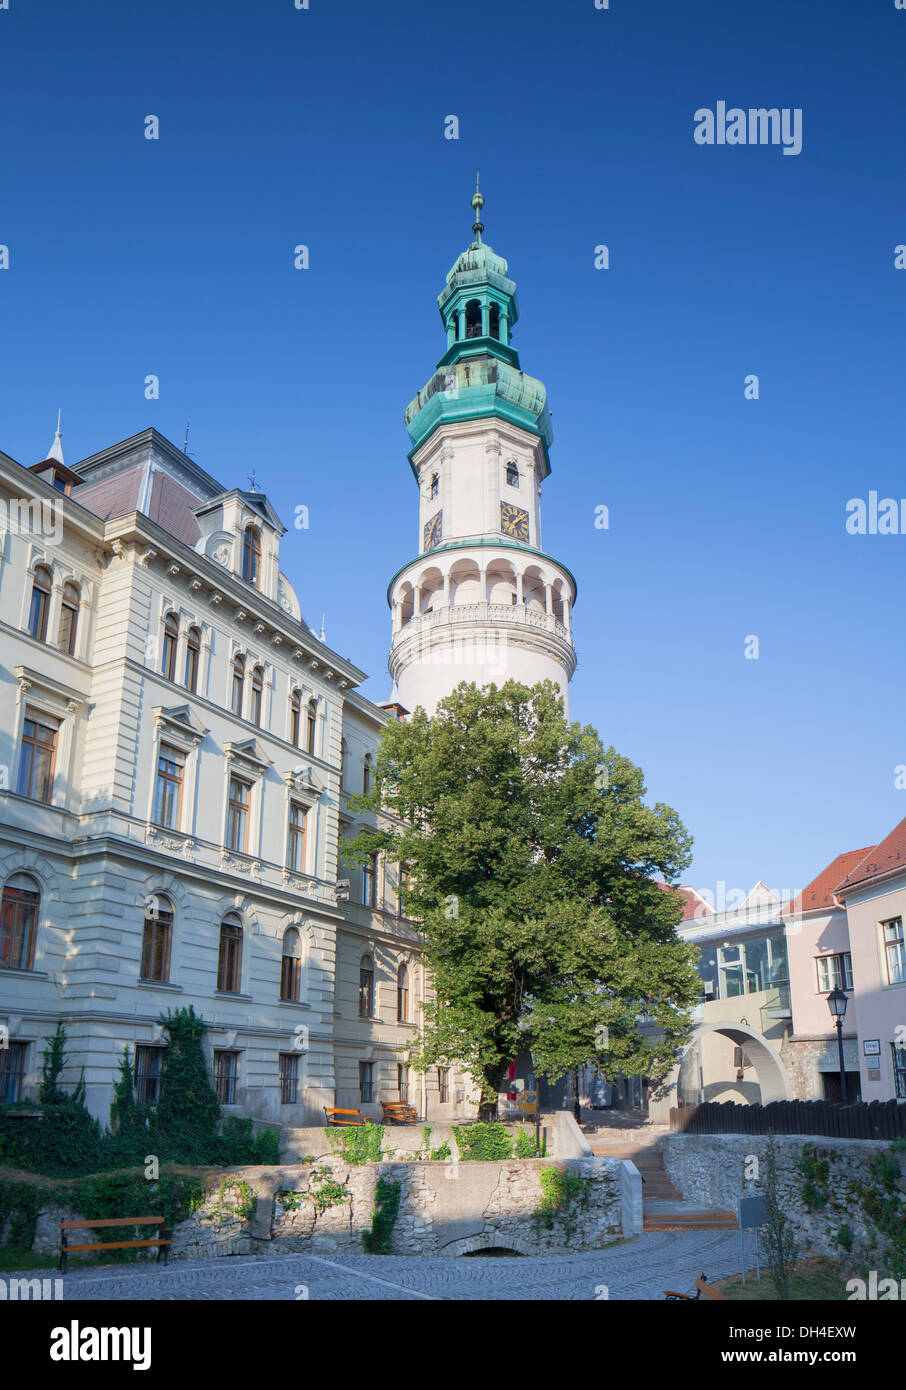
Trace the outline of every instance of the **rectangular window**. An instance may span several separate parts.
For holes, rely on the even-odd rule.
[[[214,1050],[214,1086],[217,1097],[221,1104],[235,1104],[238,1063],[238,1054],[232,1051]]]
[[[306,809],[297,803],[291,801],[289,815],[287,857],[287,867],[291,870],[297,872],[304,872],[306,867]]]
[[[409,872],[407,868],[401,865],[399,869],[399,876],[398,883],[399,889],[397,897],[397,907],[398,917],[403,918],[406,914],[406,906],[404,900],[403,895],[409,888]]]
[[[407,1068],[402,1064],[397,1064],[397,1084],[399,1100],[404,1103],[408,1103],[408,1075]]]
[[[440,1104],[446,1104],[449,1100],[449,1069],[440,1067],[437,1069],[438,1089],[438,1099]]]
[[[297,1100],[298,1088],[298,1066],[299,1058],[297,1053],[281,1053],[280,1058],[280,1074],[281,1104],[286,1105],[295,1104]]]
[[[52,802],[56,742],[58,727],[47,722],[45,717],[26,709],[20,753],[17,790],[20,794],[48,804]]]
[[[903,918],[898,917],[881,923],[885,956],[887,979],[888,984],[897,984],[906,983],[906,942],[904,938]]]
[[[891,1046],[895,1096],[899,1099],[906,1100],[906,1045],[893,1042]]]
[[[153,819],[156,824],[171,829],[179,829],[181,821],[181,805],[184,769],[184,755],[175,749],[162,744],[159,752],[154,804]]]
[[[718,953],[720,988],[720,998],[726,998],[739,996],[745,992],[744,983],[742,954],[739,946],[729,946],[719,948]]]
[[[373,1103],[374,1095],[373,1077],[374,1069],[374,1063],[359,1061],[360,1102],[364,1104]]]
[[[238,778],[231,776],[229,786],[227,838],[227,848],[246,854],[248,842],[248,821],[251,785]]]
[[[135,1049],[134,1080],[136,1101],[141,1105],[150,1105],[158,1100],[162,1048],[137,1045]]]
[[[366,859],[363,871],[363,903],[372,908],[376,908],[377,866],[377,858],[376,853],[371,853]]]
[[[26,1043],[9,1042],[6,1048],[0,1049],[0,1104],[13,1104],[21,1099],[22,1087],[25,1071]]]
[[[834,989],[853,990],[851,953],[846,952],[817,958],[818,990],[822,993],[829,993]]]

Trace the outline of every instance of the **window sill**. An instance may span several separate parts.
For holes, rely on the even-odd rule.
[[[311,1006],[303,1001],[281,999],[277,1001],[277,1006],[280,1007],[309,1010]]]
[[[183,987],[179,985],[168,982],[143,978],[139,978],[136,982],[138,987],[150,989],[159,989],[172,992],[183,992]]]
[[[216,989],[213,997],[240,1001],[252,1002],[253,995],[243,993]]]
[[[50,978],[49,972],[40,970],[0,965],[0,975],[10,977],[14,977],[26,979],[37,979],[46,980]]]

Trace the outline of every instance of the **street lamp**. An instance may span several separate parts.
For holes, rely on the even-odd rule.
[[[847,1006],[847,997],[844,991],[838,987],[830,992],[827,999],[829,1010],[835,1021],[837,1033],[841,1090],[841,1100],[843,1104],[848,1104],[842,1032],[843,1022]]]

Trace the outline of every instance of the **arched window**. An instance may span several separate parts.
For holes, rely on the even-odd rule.
[[[481,336],[482,323],[482,317],[481,306],[478,300],[470,300],[466,306],[466,339],[476,338]]]
[[[281,1000],[298,1001],[300,997],[301,975],[301,947],[299,933],[295,928],[288,928],[283,935],[280,996]]]
[[[302,696],[300,690],[296,689],[292,692],[290,704],[290,740],[295,747],[299,747],[301,738],[301,712]]]
[[[243,932],[240,921],[235,916],[229,916],[221,923],[220,934],[217,987],[222,992],[238,993],[240,989]]]
[[[406,964],[400,964],[397,974],[397,1022],[409,1022],[409,979]]]
[[[492,338],[498,340],[500,339],[500,311],[498,305],[492,303],[489,313],[489,331]]]
[[[162,666],[162,673],[167,679],[172,681],[175,679],[179,624],[177,615],[173,613],[168,613],[165,619],[164,630]]]
[[[306,749],[309,754],[315,754],[316,729],[317,723],[317,703],[314,698],[309,701],[307,709]]]
[[[514,460],[509,460],[506,465],[506,482],[508,486],[518,488],[520,483],[520,478],[518,466]]]
[[[37,882],[28,875],[18,873],[11,876],[4,885],[0,902],[0,968],[31,970],[33,966],[40,899],[40,891]]]
[[[435,473],[431,475],[429,495],[432,500],[438,496],[439,488],[439,475]]]
[[[161,982],[168,982],[172,938],[173,916],[172,904],[166,896],[151,893],[148,899],[144,917],[142,951],[140,974],[140,979]]]
[[[346,739],[342,737],[341,742],[340,791],[345,789],[347,785],[348,758],[349,752],[348,745]]]
[[[260,573],[261,553],[260,535],[256,527],[250,525],[245,528],[243,539],[242,564],[242,578],[251,584],[258,586]]]
[[[264,672],[262,666],[256,666],[252,671],[251,694],[251,703],[250,718],[253,723],[260,727],[262,718],[262,702],[264,678]]]
[[[187,636],[185,678],[185,686],[188,691],[194,694],[197,690],[201,640],[200,628],[193,626],[188,629]]]
[[[363,794],[369,793],[371,787],[372,771],[373,765],[371,755],[367,754],[364,759],[363,772]]]
[[[48,617],[52,584],[51,572],[47,567],[40,565],[34,569],[28,625],[28,631],[31,636],[42,642],[46,641]]]
[[[75,655],[80,601],[80,592],[78,586],[71,581],[64,584],[63,588],[58,641],[59,648],[68,655]]]
[[[232,714],[242,717],[245,670],[245,664],[244,659],[240,654],[234,658],[232,670],[231,705]]]
[[[373,1018],[374,1008],[374,968],[372,956],[366,953],[361,959],[359,977],[359,1017]]]

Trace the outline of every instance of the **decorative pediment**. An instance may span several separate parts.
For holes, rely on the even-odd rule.
[[[200,743],[208,732],[195,715],[188,703],[169,707],[156,706],[152,711],[156,726],[170,740],[174,742],[185,751],[189,751]]]
[[[272,761],[253,737],[245,740],[226,742],[225,747],[226,758],[233,764],[257,777],[263,775],[272,764]]]
[[[290,791],[294,796],[310,805],[315,803],[324,793],[325,787],[311,767],[301,765],[284,774],[284,779]]]
[[[53,713],[61,717],[67,713],[76,713],[86,702],[86,696],[81,692],[25,665],[18,665],[12,669],[21,690],[31,698],[37,698],[41,704]]]

